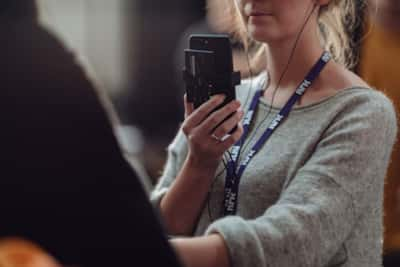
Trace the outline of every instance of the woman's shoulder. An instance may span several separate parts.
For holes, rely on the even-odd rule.
[[[332,115],[334,115],[336,121],[342,121],[346,126],[349,122],[352,125],[359,125],[364,128],[372,127],[371,129],[381,128],[393,133],[397,132],[397,118],[395,106],[390,98],[383,92],[376,88],[374,88],[365,82],[355,74],[347,70],[339,83],[336,82],[340,87],[335,95],[330,99],[333,101],[328,101],[331,107]],[[361,124],[354,124],[358,121],[363,123]],[[325,112],[329,113],[329,108],[327,108]],[[332,85],[336,85],[334,81]]]
[[[263,89],[268,80],[268,74],[264,71],[252,77],[244,77],[241,82],[240,85],[236,86],[236,99],[240,101],[244,107],[245,106],[246,106],[257,91]]]
[[[352,71],[346,69],[342,73],[341,78],[337,79],[338,82],[339,94],[341,90],[348,91],[348,93],[345,97],[361,105],[367,105],[374,106],[384,111],[388,112],[395,113],[395,109],[392,101],[384,92],[380,90],[382,88],[375,88],[370,85],[366,82],[360,77]]]
[[[350,112],[358,113],[363,114],[367,117],[373,115],[373,114],[387,117],[389,120],[396,121],[396,110],[392,101],[385,93],[375,88],[368,86],[353,85],[352,87],[347,88],[342,91],[344,92],[339,92],[337,99],[337,102],[341,102],[343,107]]]
[[[395,112],[394,106],[391,100],[383,92],[379,90],[381,88],[374,88],[371,86],[355,73],[337,64],[333,64],[331,68],[328,69],[324,76],[322,83],[324,89],[321,94],[322,96],[327,95],[327,99],[331,99],[337,106],[341,106],[354,111],[368,107],[368,112],[374,112],[374,110],[384,111],[385,112],[394,114]]]

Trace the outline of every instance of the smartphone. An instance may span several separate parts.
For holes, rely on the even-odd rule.
[[[213,77],[215,74],[215,57],[213,51],[203,50],[185,49],[185,66],[191,79],[186,79],[186,89],[187,97],[188,101],[194,103],[194,108],[198,108],[201,104],[207,101],[214,93],[213,87],[214,89]]]
[[[184,49],[185,56],[184,79],[186,87],[187,99],[194,104],[194,108],[198,108],[202,104],[207,101],[215,94],[224,94],[226,97],[223,103],[217,109],[236,99],[235,86],[241,83],[240,72],[234,72],[233,67],[232,50],[230,40],[228,35],[220,34],[194,34],[189,37],[189,49]],[[237,129],[233,129],[232,132]]]

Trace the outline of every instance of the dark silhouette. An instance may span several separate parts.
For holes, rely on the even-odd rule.
[[[28,239],[43,247],[64,264],[84,266],[178,266],[175,256],[166,239],[137,177],[122,155],[106,113],[92,84],[75,60],[73,55],[65,50],[62,44],[37,23],[34,0],[3,0],[0,5],[0,118],[1,123],[0,134],[0,237],[15,236]]]

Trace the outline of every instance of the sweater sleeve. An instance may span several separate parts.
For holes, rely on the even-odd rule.
[[[246,220],[238,216],[225,217],[215,222],[207,229],[206,234],[217,232],[222,235],[227,245],[233,267],[276,266],[306,267],[311,266],[328,266],[332,258],[343,249],[344,243],[358,219],[371,201],[381,201],[384,178],[397,130],[395,113],[392,104],[384,97],[376,92],[377,99],[368,99],[354,106],[348,106],[339,113],[321,137],[310,157],[287,184],[281,193],[279,200],[261,216],[251,220]]]
[[[187,154],[187,144],[186,137],[180,129],[172,143],[168,146],[168,150],[167,161],[165,165],[163,173],[154,189],[150,195],[150,199],[154,207],[158,210],[161,200],[168,190],[174,180],[178,174],[182,166]]]

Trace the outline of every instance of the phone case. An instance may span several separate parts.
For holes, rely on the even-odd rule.
[[[185,49],[185,63],[187,74],[189,77],[186,81],[186,86],[187,98],[189,102],[193,102],[196,109],[203,103],[209,99],[211,91],[206,88],[212,88],[212,78],[215,73],[215,61],[214,52],[210,51],[200,50]]]
[[[212,34],[196,34],[189,37],[189,49],[185,49],[185,67],[183,73],[186,86],[187,97],[188,101],[194,103],[194,108],[198,108],[202,104],[208,100],[213,95],[218,94],[222,94],[226,95],[224,102],[215,109],[218,109],[236,99],[235,86],[240,83],[240,72],[233,72],[232,49],[228,35]],[[231,133],[236,130],[236,127],[230,132]]]

